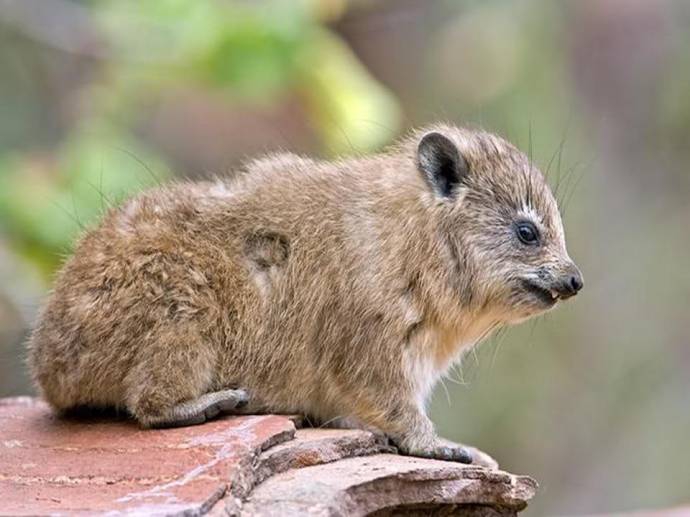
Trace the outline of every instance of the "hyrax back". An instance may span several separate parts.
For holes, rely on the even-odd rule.
[[[383,430],[408,454],[471,461],[468,450],[437,437],[423,407],[434,383],[460,354],[495,328],[542,312],[581,288],[581,276],[567,255],[557,206],[540,173],[514,147],[494,135],[440,125],[414,134],[384,154],[330,164],[282,154],[253,162],[233,181],[179,184],[146,193],[111,211],[100,226],[85,235],[60,273],[28,346],[31,371],[44,396],[58,411],[80,406],[113,406],[126,409],[144,426],[197,424],[221,411],[233,411],[250,401],[244,411],[299,412],[323,421],[341,417]]]

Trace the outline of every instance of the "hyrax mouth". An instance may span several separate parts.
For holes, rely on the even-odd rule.
[[[527,280],[523,280],[523,285],[524,289],[537,299],[543,304],[547,306],[553,306],[557,302],[559,298],[558,293],[552,290],[543,287],[531,281]]]

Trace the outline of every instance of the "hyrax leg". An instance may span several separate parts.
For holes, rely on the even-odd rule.
[[[399,408],[397,412],[397,422],[391,422],[391,427],[396,427],[400,430],[389,435],[398,448],[400,452],[407,455],[466,463],[472,463],[472,453],[464,446],[438,437],[429,418],[412,405],[403,408]]]
[[[416,404],[400,402],[392,410],[384,412],[385,418],[376,425],[387,434],[402,454],[413,456],[466,463],[470,463],[496,469],[497,463],[492,458],[475,448],[456,443],[442,438],[437,435],[430,420]]]
[[[249,396],[243,390],[227,389],[218,391],[214,384],[216,353],[196,330],[195,325],[188,321],[177,323],[168,321],[151,331],[147,336],[147,341],[142,343],[133,368],[125,380],[127,392],[126,407],[143,427],[163,427],[199,424],[223,412],[231,411],[246,404]]]

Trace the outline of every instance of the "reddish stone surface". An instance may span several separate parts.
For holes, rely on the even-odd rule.
[[[200,426],[159,430],[140,430],[133,421],[109,419],[58,419],[45,404],[28,398],[0,399],[0,513],[7,515],[39,515],[67,513],[71,514],[109,512],[146,515],[188,512],[192,514],[204,513],[223,496],[240,472],[261,450],[291,438],[295,431],[294,424],[284,416],[264,416],[226,417]]]
[[[0,400],[0,515],[211,515],[216,517],[231,515],[363,515],[376,511],[378,516],[400,513],[425,515],[439,511],[444,515],[503,516],[516,514],[535,493],[536,483],[530,478],[489,469],[446,462],[398,456],[383,437],[363,430],[296,429],[293,417],[277,415],[226,417],[197,426],[159,430],[140,430],[133,421],[115,417],[58,419],[41,401],[26,397]]]

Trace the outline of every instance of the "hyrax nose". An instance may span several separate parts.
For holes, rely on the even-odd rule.
[[[559,281],[557,281],[553,287],[560,297],[564,299],[575,295],[583,288],[583,280],[582,275],[579,270],[575,269],[562,277]]]

